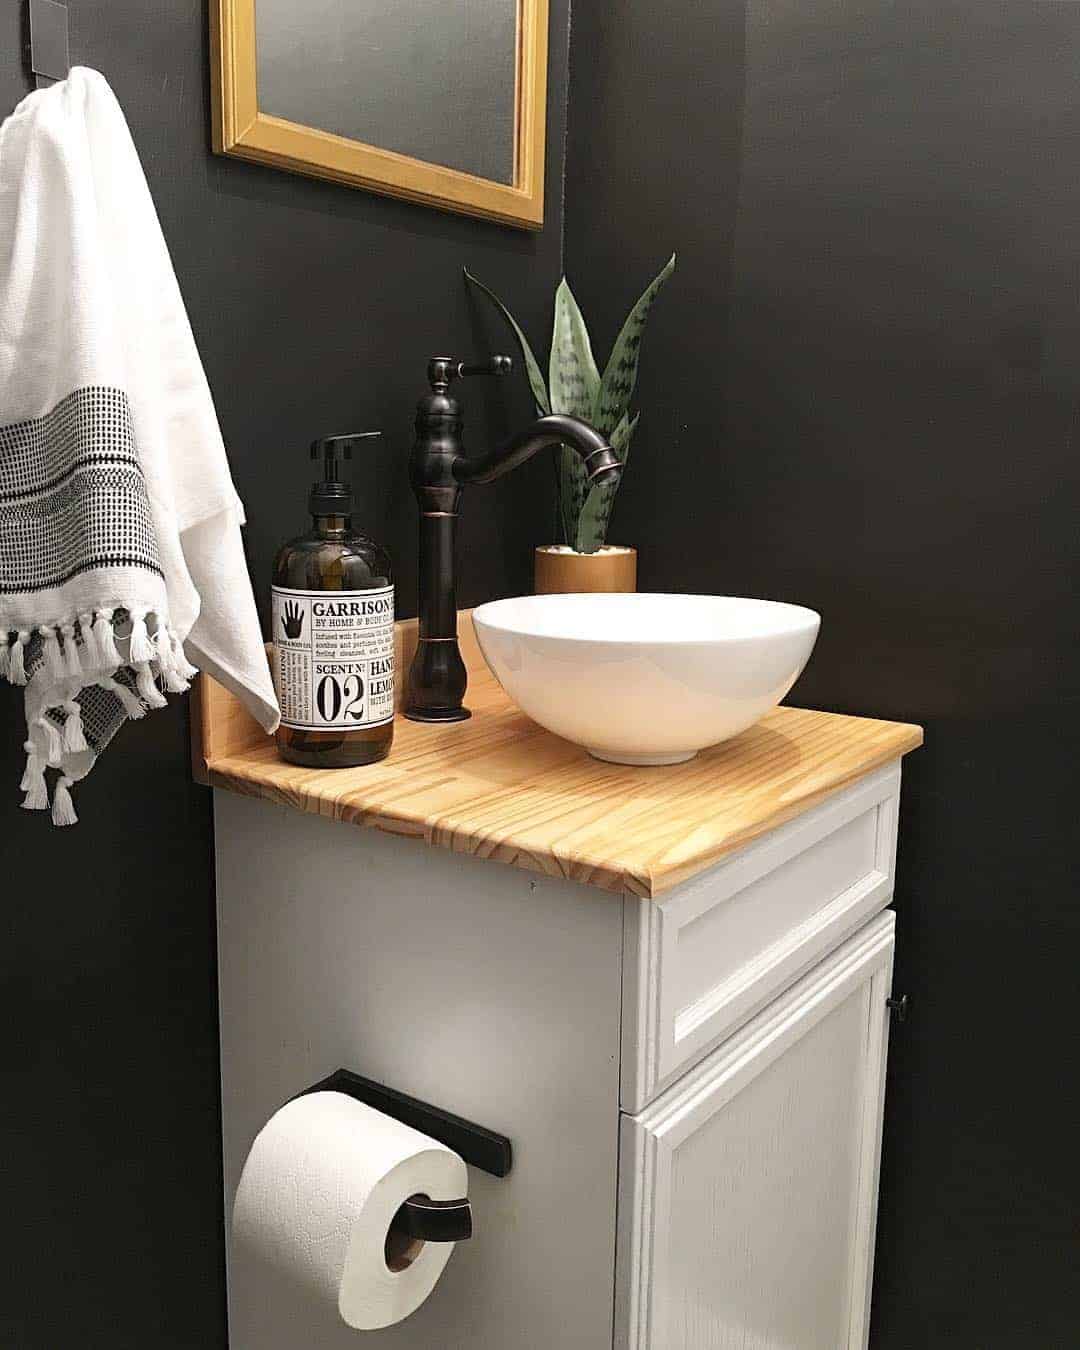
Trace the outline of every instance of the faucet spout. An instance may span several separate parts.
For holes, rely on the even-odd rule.
[[[604,437],[583,420],[564,414],[550,414],[540,418],[511,437],[500,447],[486,454],[472,458],[461,455],[453,461],[453,476],[460,485],[490,483],[520,465],[544,448],[565,444],[577,452],[585,467],[588,481],[593,485],[616,480],[621,472],[621,463]]]
[[[541,417],[493,451],[473,457],[464,454],[461,437],[463,421],[461,406],[448,389],[453,378],[479,372],[501,374],[510,368],[510,358],[499,356],[484,366],[470,366],[449,357],[433,358],[429,368],[430,393],[418,402],[416,421],[417,435],[410,458],[410,481],[417,498],[420,516],[417,646],[410,667],[404,715],[413,721],[443,723],[462,721],[471,715],[462,704],[469,677],[458,647],[455,572],[455,534],[463,490],[467,485],[489,483],[514,469],[544,448],[564,444],[579,455],[590,485],[614,482],[623,467],[607,440],[584,420],[556,413]]]

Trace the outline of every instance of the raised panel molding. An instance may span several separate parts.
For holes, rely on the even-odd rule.
[[[888,903],[893,887],[901,765],[896,760],[658,901],[628,895],[624,899],[624,981],[621,1101],[623,1110],[636,1112]]]
[[[614,1350],[742,1350],[751,1343],[829,1350],[864,1350],[867,1343],[888,1025],[885,1001],[891,985],[894,915],[881,914],[642,1112],[622,1117]],[[700,1266],[707,1297],[696,1297],[694,1265]],[[819,1214],[813,1205],[819,1193],[828,1196],[830,1213]],[[800,1240],[799,1226],[814,1234],[821,1244]],[[790,1340],[791,1324],[798,1323],[800,1340]]]

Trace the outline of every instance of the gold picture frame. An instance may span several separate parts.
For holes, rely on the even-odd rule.
[[[210,0],[212,79],[213,144],[215,152],[305,175],[528,229],[539,229],[543,226],[548,26],[548,0],[519,0],[515,121],[513,183],[500,183],[267,114],[259,109],[257,91],[255,0]]]

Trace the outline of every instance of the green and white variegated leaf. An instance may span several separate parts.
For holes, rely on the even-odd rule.
[[[609,443],[624,468],[628,460],[630,445],[640,417],[640,411],[632,420],[628,420],[628,414],[624,414],[619,423],[610,437]]]
[[[557,486],[560,520],[564,541],[576,547],[574,540],[578,532],[588,493],[588,485],[585,471],[580,456],[564,445],[557,447]]]
[[[592,553],[598,550],[605,542],[612,509],[619,484],[615,482],[593,486],[588,493],[579,517],[574,546],[579,552]],[[626,466],[630,445],[640,417],[640,412],[631,421],[624,415],[610,438],[610,443],[621,463]]]
[[[503,316],[513,332],[520,350],[534,399],[539,415],[545,415],[551,412],[551,403],[540,367],[522,330],[507,308],[494,292],[466,269],[463,269],[466,279],[481,290],[492,302]]]
[[[674,253],[666,265],[648,286],[631,310],[616,341],[602,378],[596,411],[596,427],[605,434],[610,434],[627,412],[637,380],[640,347],[646,321],[655,298],[675,269],[676,257]]]
[[[595,407],[600,381],[585,323],[565,276],[556,291],[549,374],[551,412],[566,414],[591,422],[595,415]]]
[[[552,411],[592,422],[600,381],[584,320],[567,281],[563,278],[556,292],[549,370],[549,384]],[[586,474],[579,455],[562,445],[558,451],[558,480],[559,506],[564,535],[568,541],[572,538],[584,507],[588,489]]]

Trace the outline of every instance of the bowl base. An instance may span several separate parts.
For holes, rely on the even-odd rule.
[[[658,766],[680,764],[688,761],[698,754],[696,750],[687,752],[639,754],[603,751],[586,747],[591,756],[602,761],[637,766]]]

